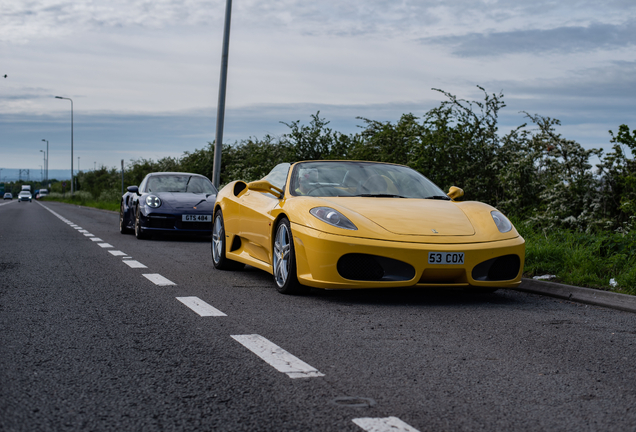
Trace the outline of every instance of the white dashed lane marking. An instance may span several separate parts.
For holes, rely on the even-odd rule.
[[[117,250],[109,250],[108,252],[113,255],[116,256],[126,256],[128,255],[124,252]]]
[[[320,377],[325,375],[316,369],[261,336],[256,334],[250,335],[232,335],[231,337],[240,343],[280,372],[287,374],[291,378],[297,378]]]
[[[177,285],[175,283],[166,278],[159,274],[143,274],[144,278],[145,277],[156,285],[162,286],[175,285]],[[123,261],[127,263],[131,261]]]
[[[215,316],[213,317],[228,316],[222,312],[200,299],[196,297],[176,297],[176,299],[182,303],[202,317]]]
[[[96,237],[94,237],[90,238],[91,241],[98,242],[102,242],[104,241],[100,238]]]
[[[135,260],[125,260],[121,261],[123,262],[132,268],[147,268],[147,266]]]
[[[111,244],[107,243],[98,243],[98,247],[99,246],[103,248],[112,248],[113,246]]]
[[[358,418],[351,420],[357,425],[368,432],[419,432],[419,431],[396,417],[388,417],[384,418]]]

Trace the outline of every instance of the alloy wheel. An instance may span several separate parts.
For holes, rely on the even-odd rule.
[[[213,228],[212,237],[212,244],[213,259],[216,264],[218,264],[221,258],[222,254],[223,242],[223,237],[224,233],[220,214],[219,213],[215,219]]]
[[[276,283],[280,287],[284,286],[289,276],[290,254],[290,234],[286,224],[279,224],[277,231],[274,246],[274,257],[273,261],[274,267],[274,275]]]

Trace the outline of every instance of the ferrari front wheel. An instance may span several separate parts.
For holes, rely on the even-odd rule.
[[[277,225],[274,243],[273,254],[273,276],[279,292],[285,294],[300,294],[308,291],[308,287],[301,285],[297,278],[297,274],[294,244],[289,220],[283,217]]]
[[[226,257],[226,239],[222,212],[220,209],[215,212],[212,234],[212,240],[211,244],[213,264],[216,269],[223,270],[239,270],[243,268],[245,264],[231,260]]]

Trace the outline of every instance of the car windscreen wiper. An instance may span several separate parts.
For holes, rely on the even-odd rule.
[[[405,197],[400,195],[390,194],[358,194],[352,196],[361,197],[371,197],[390,198],[407,198]]]
[[[447,196],[429,196],[424,198],[424,199],[428,199],[443,200],[451,200],[451,198]]]

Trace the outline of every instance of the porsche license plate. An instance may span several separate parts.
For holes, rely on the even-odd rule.
[[[429,252],[428,257],[428,264],[453,265],[464,265],[464,253],[460,252]]]
[[[182,215],[182,221],[187,222],[212,222],[212,215],[203,215],[189,214],[186,214]]]

